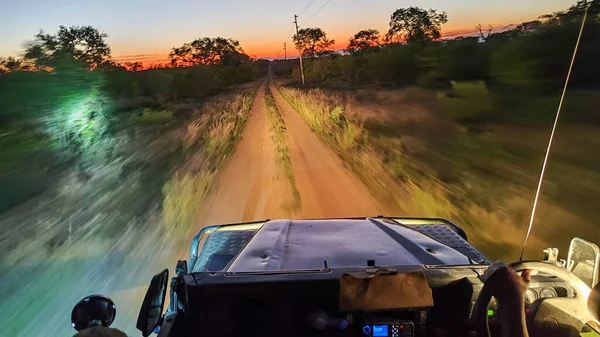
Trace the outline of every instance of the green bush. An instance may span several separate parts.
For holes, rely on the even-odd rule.
[[[136,116],[132,116],[132,123],[155,124],[165,124],[170,121],[173,117],[173,113],[171,111],[163,110],[155,110],[146,108],[142,111],[141,115]]]

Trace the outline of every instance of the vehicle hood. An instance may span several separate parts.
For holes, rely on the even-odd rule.
[[[377,266],[434,265],[463,265],[472,263],[464,254],[412,228],[389,219],[368,218],[362,219],[312,220],[286,220],[268,221],[256,232],[246,246],[233,261],[227,271],[237,273],[306,270],[316,270],[325,268],[366,267],[368,260],[374,260]]]

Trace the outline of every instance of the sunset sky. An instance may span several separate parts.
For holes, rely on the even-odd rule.
[[[111,47],[113,56],[120,61],[141,61],[145,63],[166,62],[169,49],[200,37],[229,37],[237,39],[248,54],[257,57],[283,57],[283,42],[291,43],[293,15],[298,13],[300,27],[319,27],[325,30],[329,38],[336,40],[336,47],[341,48],[345,47],[350,36],[364,28],[376,28],[383,32],[387,30],[390,15],[397,8],[412,6],[435,9],[448,12],[449,22],[443,28],[443,34],[466,33],[474,31],[474,26],[480,23],[484,26],[492,24],[497,28],[533,19],[542,14],[568,8],[576,0],[340,0],[245,0],[196,1],[132,0],[0,0],[0,56],[20,56],[23,43],[31,39],[40,29],[54,34],[59,25],[90,25],[108,34],[107,41]],[[293,48],[288,48],[288,54],[295,54]]]

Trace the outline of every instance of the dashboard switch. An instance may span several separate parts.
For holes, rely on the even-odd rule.
[[[370,336],[371,332],[371,327],[368,325],[364,325],[363,328],[363,333],[368,336]]]

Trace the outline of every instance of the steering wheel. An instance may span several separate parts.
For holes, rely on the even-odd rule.
[[[535,261],[523,261],[521,262],[515,262],[510,265],[515,272],[521,272],[525,270],[533,270],[554,276],[561,279],[566,282],[575,289],[575,300],[579,301],[582,308],[587,308],[587,299],[591,290],[584,282],[562,267],[547,262]],[[492,296],[491,292],[485,282],[475,304],[473,317],[473,321],[475,328],[478,337],[491,337],[489,328],[487,312]],[[588,320],[592,320],[591,315],[583,313],[584,318]],[[528,315],[536,315],[533,311]]]

